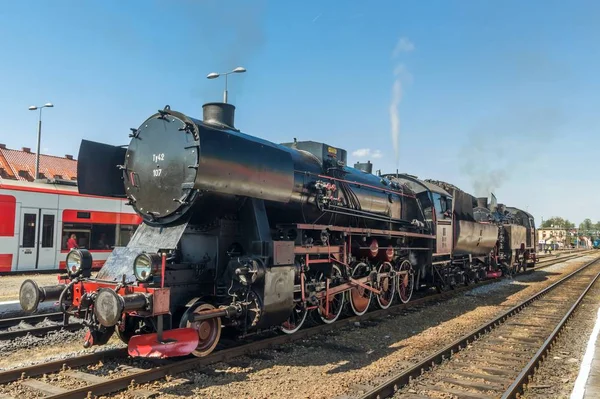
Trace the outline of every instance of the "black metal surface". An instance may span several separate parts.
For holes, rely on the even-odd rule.
[[[214,125],[219,128],[235,129],[234,121],[235,115],[235,108],[232,104],[226,103],[207,103],[203,105],[203,122],[212,125]]]
[[[290,152],[286,149],[268,141],[239,132],[228,130],[221,130],[200,126],[200,166],[197,173],[194,187],[200,190],[281,202],[289,202],[292,193],[294,180],[294,166]]]
[[[123,165],[125,159],[126,149],[101,143],[94,142],[86,140],[82,140],[79,152],[77,166],[77,180],[79,193],[83,194],[113,197],[125,197],[125,189],[123,185],[123,174],[118,165]]]
[[[179,213],[185,213],[191,205],[194,180],[198,165],[199,146],[197,140],[197,127],[185,115],[170,111],[164,117],[162,113],[157,113],[145,121],[137,131],[137,137],[132,138],[126,155],[125,166],[125,190],[132,203],[135,210],[149,222],[159,218],[167,222],[179,219]]]
[[[394,220],[400,220],[409,215],[418,217],[416,203],[410,212],[403,210],[401,195],[381,190],[395,190],[389,181],[352,168],[345,167],[346,151],[326,144],[307,141],[280,145],[230,129],[219,129],[214,122],[221,117],[223,124],[231,124],[233,109],[226,104],[208,104],[205,108],[205,121],[200,121],[168,109],[152,116],[140,126],[130,144],[127,154],[125,180],[126,191],[136,211],[150,224],[165,225],[180,219],[189,212],[203,218],[208,208],[218,216],[225,212],[213,204],[228,206],[227,202],[235,202],[235,196],[268,200],[267,211],[272,207],[285,207],[292,220],[310,223],[324,213],[316,208],[313,186],[317,180],[333,181],[327,175],[347,180],[350,184],[337,182],[339,189],[336,195],[345,200],[344,211],[332,209],[328,212],[341,215],[337,223],[353,220],[352,214],[368,221],[371,213]],[[337,174],[331,171],[332,166],[338,170]]]
[[[453,195],[453,204],[455,220],[461,220],[465,221],[474,222],[475,220],[473,214],[473,205],[472,196],[461,191],[454,190]]]
[[[315,156],[323,167],[330,167],[340,162],[345,165],[347,162],[347,151],[343,149],[331,146],[325,143],[310,141],[295,141],[291,143],[283,143],[280,145],[298,150],[309,152]]]

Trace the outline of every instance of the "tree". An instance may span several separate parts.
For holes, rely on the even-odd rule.
[[[579,229],[582,230],[586,231],[595,230],[595,226],[589,218],[587,218],[579,225]]]
[[[570,222],[568,219],[564,219],[561,217],[553,217],[551,218],[546,220],[542,223],[541,227],[544,228],[552,228],[571,229],[575,227],[574,223]]]

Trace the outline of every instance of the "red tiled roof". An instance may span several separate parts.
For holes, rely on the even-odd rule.
[[[0,168],[5,169],[4,178],[25,181],[34,181],[36,154],[32,152],[27,152],[18,150],[2,148],[0,146]],[[67,180],[72,180],[77,178],[77,161],[73,159],[64,158],[48,155],[40,154],[40,174],[43,173],[45,178],[54,178],[55,176]]]

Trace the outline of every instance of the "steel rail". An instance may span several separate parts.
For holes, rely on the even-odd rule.
[[[22,378],[29,377],[33,377],[45,374],[53,373],[65,368],[70,368],[83,366],[108,358],[123,358],[127,356],[127,349],[112,349],[92,353],[75,357],[48,362],[25,367],[8,370],[0,372],[0,384],[4,384],[16,381]]]
[[[66,325],[60,324],[40,327],[36,327],[24,329],[20,329],[9,331],[0,331],[0,341],[12,339],[19,337],[25,336],[29,334],[34,335],[44,335],[50,332],[63,330],[70,331],[75,331],[80,329],[84,327],[84,325],[80,323],[70,323]]]
[[[42,321],[47,318],[53,321],[58,320],[62,320],[64,316],[62,312],[52,312],[54,313],[38,314],[27,316],[16,317],[12,318],[0,319],[0,329],[12,327],[17,325],[22,322],[31,323],[37,323]]]
[[[511,317],[519,313],[528,306],[547,293],[570,279],[574,276],[596,263],[600,261],[600,258],[596,258],[564,277],[500,315],[489,322],[464,335],[447,346],[431,355],[409,368],[393,376],[378,386],[359,397],[362,399],[380,399],[393,396],[401,387],[409,383],[411,379],[419,376],[424,373],[426,369],[440,363],[447,358],[449,358],[456,352],[461,350],[469,344],[503,323]]]
[[[492,279],[431,295],[427,295],[407,303],[396,304],[387,309],[381,309],[369,312],[361,316],[353,316],[342,319],[335,323],[320,325],[301,330],[291,335],[282,335],[257,341],[252,343],[214,352],[207,357],[186,359],[140,372],[116,378],[70,391],[66,393],[50,396],[50,398],[85,398],[89,395],[100,395],[110,393],[127,388],[132,382],[141,383],[156,380],[170,374],[176,374],[199,366],[203,366],[245,355],[258,351],[304,339],[311,336],[335,330],[356,322],[374,319],[385,315],[396,314],[404,310],[437,302],[440,300],[452,298],[465,291],[500,281],[502,279]],[[33,377],[59,371],[67,367],[80,367],[107,358],[127,357],[127,349],[114,349],[90,354],[77,357],[0,372],[0,383],[12,382],[25,377]],[[517,275],[530,274],[535,270],[550,266],[549,264],[529,269]],[[553,259],[553,264],[561,263],[565,258]],[[585,255],[578,253],[578,258]]]
[[[522,393],[525,386],[534,373],[536,368],[543,359],[568,321],[573,315],[576,309],[578,309],[584,298],[588,293],[592,287],[600,277],[600,273],[598,273],[578,298],[576,302],[571,307],[539,349],[532,358],[522,370],[513,382],[501,397],[503,399],[516,398],[518,394]]]

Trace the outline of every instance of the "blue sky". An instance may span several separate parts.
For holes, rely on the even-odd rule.
[[[585,216],[600,221],[600,208],[594,203],[600,192],[594,176],[599,139],[598,105],[600,58],[600,2],[592,1],[328,1],[84,1],[3,2],[0,12],[0,46],[3,54],[0,66],[0,141],[12,148],[35,147],[37,115],[26,107],[51,101],[56,108],[44,110],[42,148],[52,155],[77,154],[81,138],[126,145],[128,130],[165,105],[200,118],[202,103],[221,99],[224,81],[204,78],[209,72],[230,70],[242,64],[249,72],[229,78],[229,100],[237,106],[236,124],[242,131],[274,141],[317,140],[348,149],[351,161],[371,159],[376,169],[405,171],[423,178],[443,179],[478,195],[493,189],[499,201],[531,211],[538,221],[558,214],[579,223]],[[393,147],[391,108],[398,121],[398,154]]]

